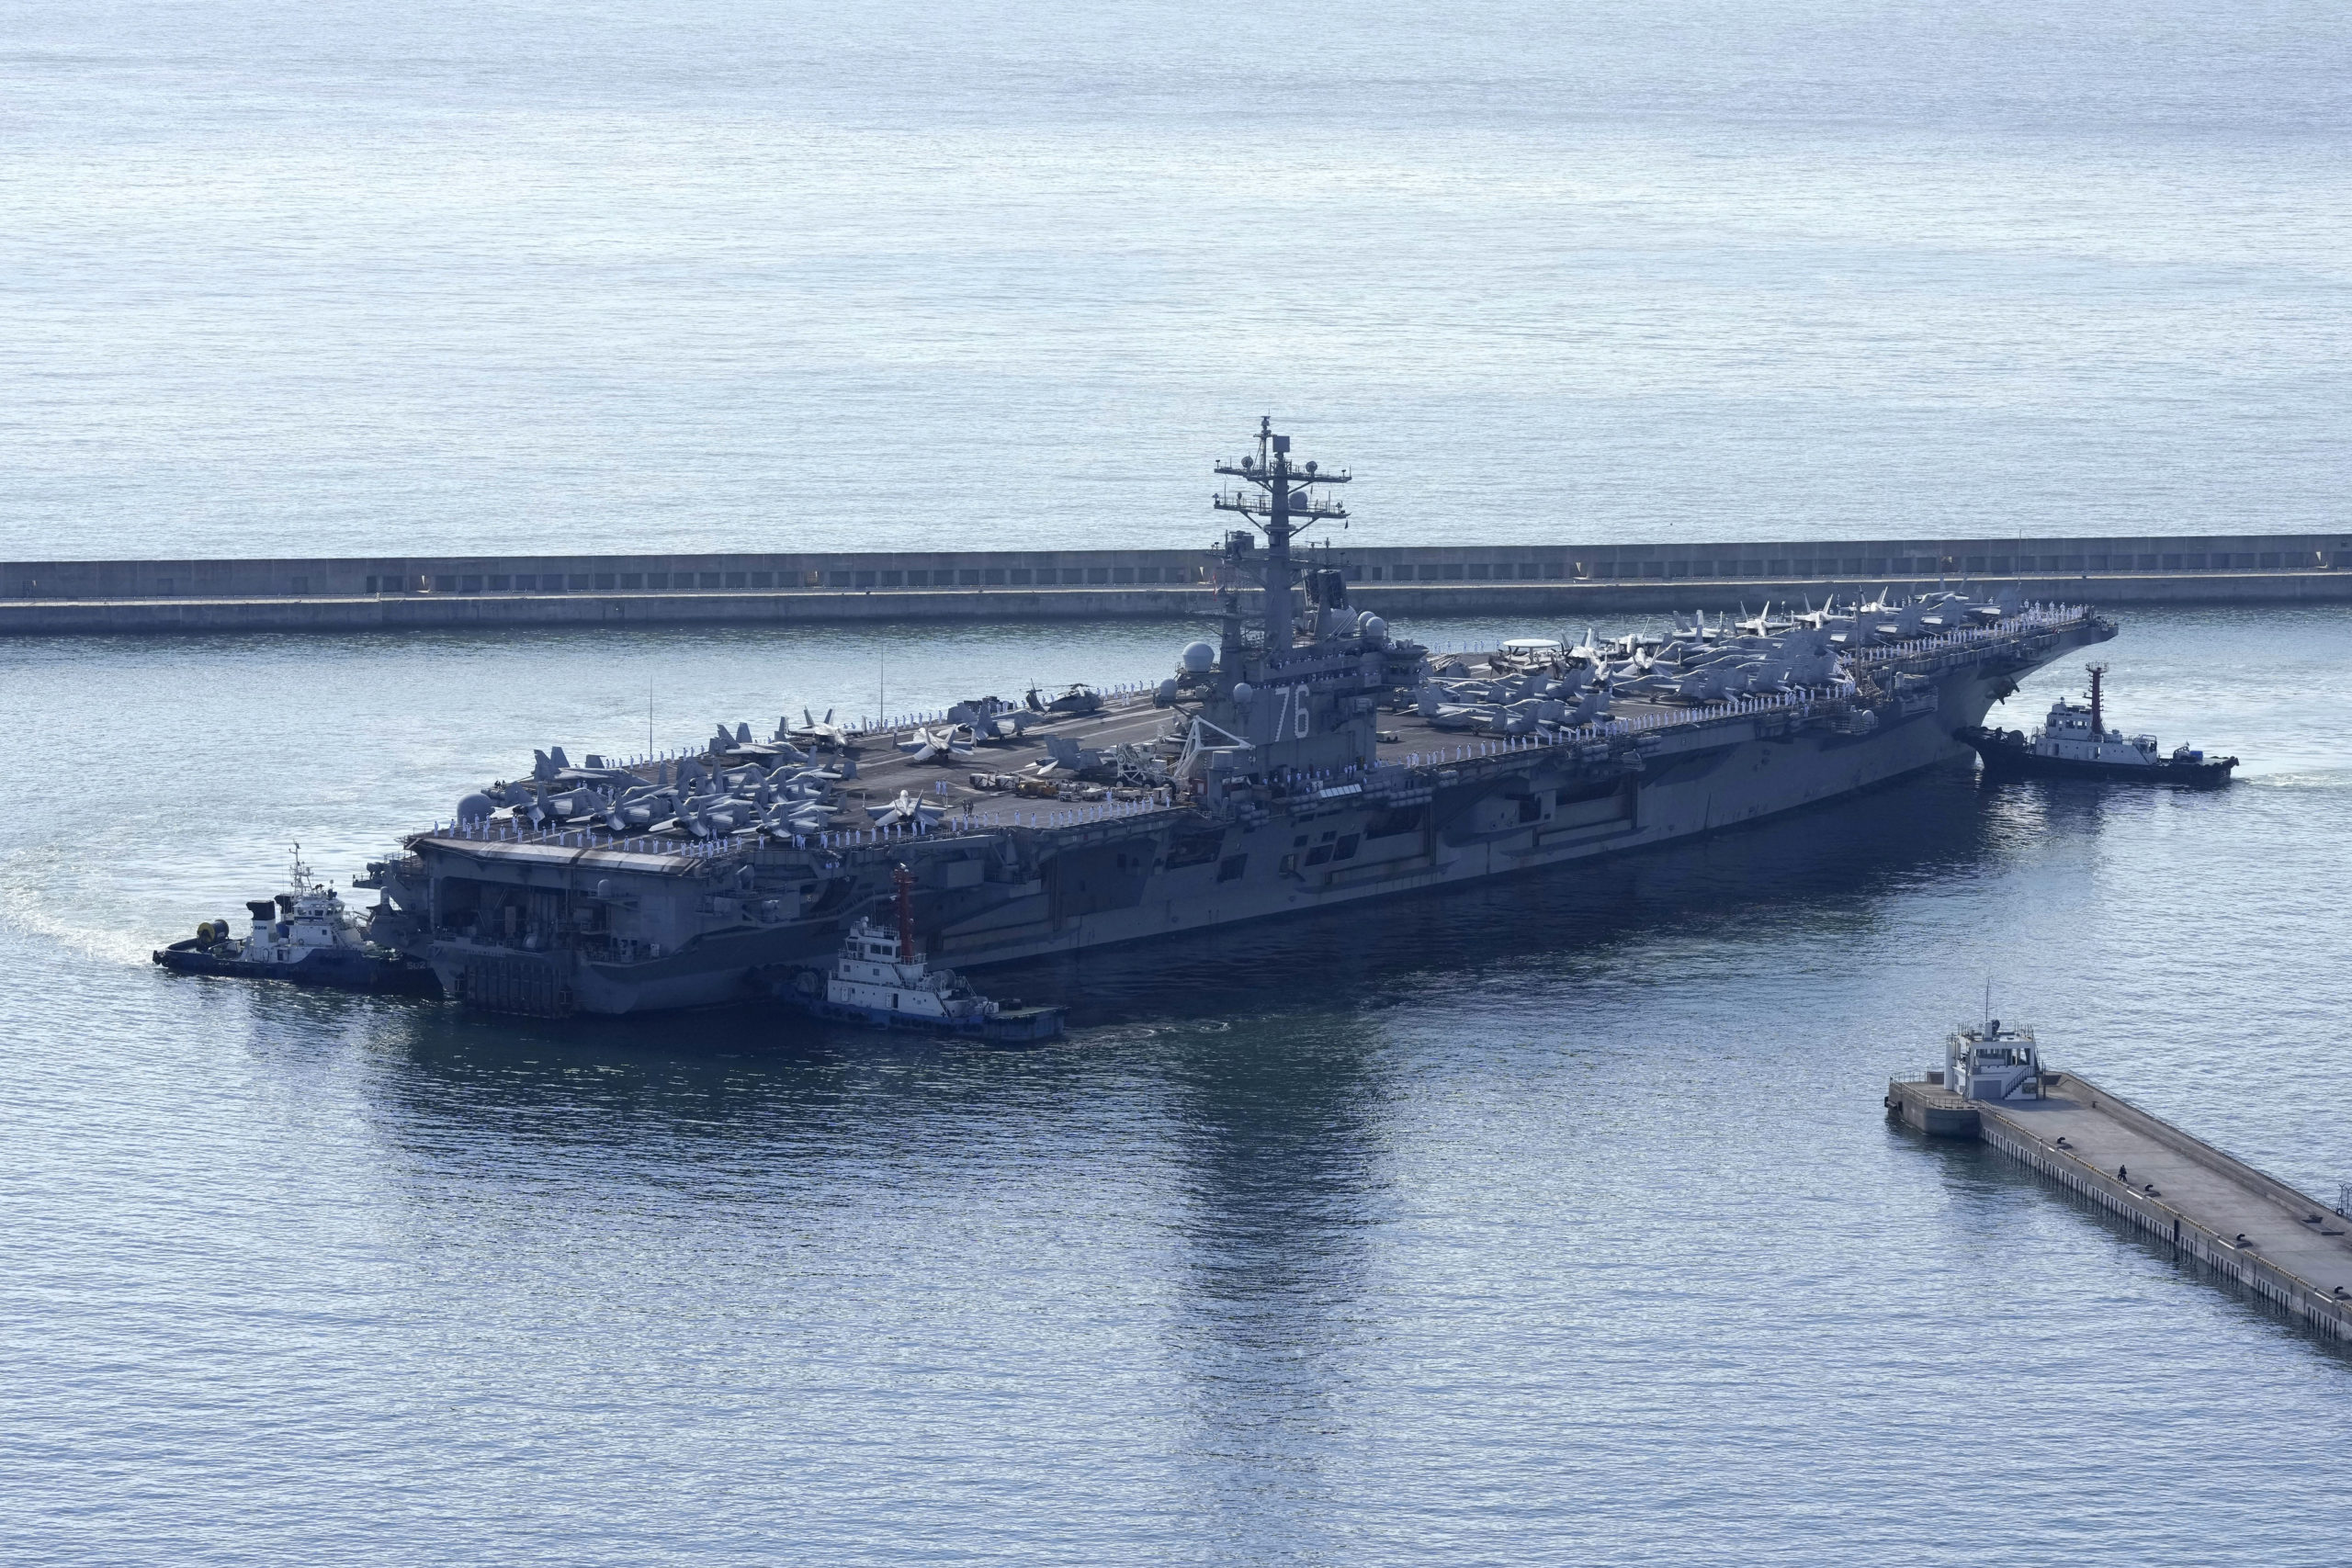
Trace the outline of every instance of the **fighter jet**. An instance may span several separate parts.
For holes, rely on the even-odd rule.
[[[1818,611],[1811,605],[1809,596],[1804,599],[1804,610],[1792,618],[1796,626],[1821,631],[1835,615],[1835,595],[1826,599],[1824,604]]]
[[[1583,640],[1566,651],[1566,657],[1573,663],[1589,669],[1602,662],[1609,655],[1609,649],[1596,641],[1595,628],[1589,626]]]
[[[831,807],[821,803],[805,801],[795,804],[783,804],[771,810],[759,823],[760,831],[775,837],[812,836],[824,831],[831,826],[834,813]]]
[[[804,725],[791,730],[789,739],[808,744],[814,749],[845,752],[852,748],[849,731],[833,722],[834,710],[830,708],[822,720],[815,718],[808,708],[804,707]]]
[[[650,793],[638,798],[618,803],[608,809],[604,818],[606,827],[616,833],[643,832],[676,812],[676,795],[667,790]]]
[[[1895,601],[1889,598],[1889,589],[1883,588],[1876,601],[1859,607],[1856,614],[1859,626],[1878,637],[1903,641],[1922,635],[1926,615],[1925,607],[1910,600]]]
[[[624,769],[605,766],[601,756],[590,755],[584,765],[576,766],[570,761],[562,747],[559,745],[545,751],[535,750],[532,778],[536,781],[555,784],[633,782],[633,775]]]
[[[695,839],[723,837],[749,827],[759,816],[751,802],[724,795],[705,795],[680,801],[674,818],[679,828]]]
[[[1930,632],[1947,632],[1996,623],[2013,612],[2013,606],[1978,602],[1961,592],[1939,592],[1923,597],[1923,626]]]
[[[909,756],[910,761],[917,764],[936,761],[951,763],[970,757],[974,739],[968,726],[957,724],[933,729],[919,728],[897,743],[897,749]]]
[[[908,822],[926,829],[945,814],[945,806],[934,799],[917,796],[910,791],[902,790],[895,799],[882,806],[866,806],[867,812],[876,827],[890,827]]]

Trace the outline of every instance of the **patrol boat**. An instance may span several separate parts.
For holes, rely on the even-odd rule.
[[[913,876],[902,864],[894,875],[896,920],[889,924],[864,916],[852,923],[830,975],[806,969],[777,987],[777,996],[820,1017],[878,1026],[978,1036],[996,1043],[1046,1040],[1061,1033],[1065,1009],[1001,1004],[981,996],[952,970],[933,970],[914,942]]]
[[[2004,1028],[2000,1020],[1988,1016],[1981,1025],[1966,1024],[1956,1027],[1947,1038],[1946,1064],[1939,1081],[1962,1099],[2004,1101],[2044,1099],[2044,1077],[2034,1032],[2029,1025]]]
[[[2077,778],[2211,786],[2226,783],[2239,760],[2233,756],[2209,760],[2203,752],[2183,744],[2165,757],[2153,735],[2126,736],[2105,727],[2102,682],[2108,667],[2096,663],[2086,666],[2089,682],[2087,705],[2061,698],[2050,710],[2043,727],[2030,738],[2018,731],[1972,726],[1960,733],[1983,759],[1985,778],[1996,781],[2045,777]]]
[[[371,931],[434,967],[449,995],[478,1008],[537,1014],[625,1013],[766,997],[777,974],[838,965],[845,931],[890,897],[899,867],[913,878],[912,929],[929,960],[966,969],[1433,892],[1476,879],[1565,868],[1810,808],[1970,754],[1959,738],[2030,672],[2117,629],[2091,608],[1924,592],[1623,637],[1526,638],[1508,651],[1440,657],[1351,598],[1371,570],[1334,548],[1294,549],[1302,531],[1344,520],[1349,473],[1304,460],[1262,420],[1252,450],[1218,464],[1215,509],[1234,523],[1205,560],[1218,612],[1162,678],[1016,705],[983,695],[899,720],[820,721],[796,701],[764,739],[739,722],[690,747],[637,759],[536,752],[527,773],[464,794],[451,820],[412,834],[361,883],[381,895]]]
[[[196,935],[151,953],[152,962],[176,972],[251,978],[278,979],[299,984],[348,989],[438,995],[441,987],[429,966],[385,950],[368,940],[365,923],[348,908],[334,886],[316,881],[296,844],[288,889],[271,898],[247,901],[251,927],[244,937],[235,936],[227,919],[199,923]]]

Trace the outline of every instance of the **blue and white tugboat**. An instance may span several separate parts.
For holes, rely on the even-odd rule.
[[[2105,727],[2102,683],[2107,666],[2092,663],[2087,705],[2061,698],[2050,710],[2044,727],[2030,738],[2018,731],[1975,726],[1956,733],[1980,754],[1986,779],[1996,782],[2024,778],[2078,778],[2209,786],[2226,783],[2238,761],[2235,756],[2215,759],[2184,745],[2163,756],[2154,735],[2126,736]]]
[[[363,922],[349,910],[334,886],[317,882],[300,858],[297,844],[288,890],[270,898],[247,901],[251,925],[245,936],[234,935],[228,919],[200,922],[195,936],[152,952],[152,962],[176,972],[280,981],[346,989],[439,995],[442,988],[429,966],[391,953],[368,941]]]
[[[911,893],[916,880],[903,864],[895,872],[896,926],[862,917],[850,927],[831,973],[804,969],[776,990],[786,1000],[820,1017],[876,1026],[970,1035],[992,1042],[1024,1042],[1053,1038],[1063,1032],[1064,1008],[1000,1003],[981,996],[951,969],[931,969],[916,946]]]

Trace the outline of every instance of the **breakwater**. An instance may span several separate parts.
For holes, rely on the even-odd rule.
[[[275,630],[328,632],[493,626],[794,623],[918,619],[1020,620],[1171,616],[1206,613],[1216,592],[1203,550],[50,561],[0,563],[0,635]],[[1944,586],[2015,588],[2026,599],[2092,598],[2106,604],[2352,602],[2352,534],[2177,537],[1851,541],[1331,548],[1327,562],[1348,573],[1358,603],[1392,615],[1560,615],[1730,608],[1760,601]]]
[[[2039,1097],[1996,1101],[1963,1099],[1931,1074],[1892,1081],[1884,1101],[1890,1117],[1929,1135],[1974,1137],[2101,1207],[2189,1259],[2227,1277],[2328,1338],[2352,1343],[2352,1246],[2345,1215],[2075,1074],[2049,1073]]]

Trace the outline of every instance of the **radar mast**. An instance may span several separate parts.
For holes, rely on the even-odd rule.
[[[1226,541],[1225,561],[1257,576],[1263,589],[1262,621],[1265,651],[1270,656],[1293,646],[1295,637],[1291,543],[1295,535],[1319,522],[1346,519],[1349,513],[1336,500],[1318,494],[1316,487],[1348,483],[1348,471],[1322,472],[1315,461],[1293,462],[1290,436],[1272,432],[1269,415],[1261,417],[1255,455],[1216,466],[1215,473],[1245,482],[1213,497],[1215,509],[1234,513],[1266,536],[1263,557],[1253,561],[1253,536],[1238,531]]]

